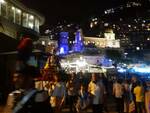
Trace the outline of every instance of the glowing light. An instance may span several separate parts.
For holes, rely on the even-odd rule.
[[[119,68],[118,71],[120,73],[125,73],[127,70],[123,68]]]
[[[51,42],[48,42],[48,45],[51,45]]]
[[[132,68],[131,69],[130,71],[134,73],[139,73],[143,74],[146,73],[150,73],[150,67],[146,66],[147,67],[136,67],[136,66]]]
[[[91,23],[90,26],[90,28],[93,28],[93,23]]]
[[[0,3],[5,3],[5,1],[4,0],[0,0]]]
[[[140,47],[136,47],[136,50],[140,50]]]
[[[131,27],[131,25],[128,25],[128,27]]]
[[[82,67],[86,66],[86,64],[87,64],[85,60],[77,60],[76,62],[77,66]]]
[[[17,13],[21,13],[21,10],[20,9],[16,9]]]
[[[15,7],[10,8],[13,10],[15,10]]]
[[[31,28],[33,28],[33,23],[28,23],[28,26]]]
[[[45,45],[45,41],[42,41],[42,45]]]
[[[64,54],[65,52],[64,53],[64,48],[62,46],[60,49],[60,54]]]
[[[96,21],[93,23],[96,25],[99,23]]]
[[[104,23],[105,28],[106,27],[110,25],[108,23]]]
[[[31,15],[30,14],[29,19],[33,20],[35,18],[33,17],[35,16]]]

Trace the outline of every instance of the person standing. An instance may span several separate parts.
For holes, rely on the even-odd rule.
[[[123,113],[124,109],[123,95],[124,91],[123,93],[123,85],[121,84],[121,80],[117,80],[113,85],[113,94],[115,98],[117,106],[116,105],[117,109],[117,112],[119,113]]]
[[[52,113],[51,105],[50,105],[49,101],[49,97],[47,92],[42,90],[38,90],[35,88],[34,79],[38,74],[36,68],[32,66],[25,66],[24,68],[19,71],[16,71],[13,77],[14,77],[13,80],[14,83],[17,88],[18,89],[9,94],[8,99],[6,106],[5,111],[4,113],[9,113],[11,110],[11,113]],[[7,108],[11,108],[9,112],[8,112]]]
[[[93,72],[92,77],[90,83],[88,85],[88,91],[90,95],[90,97],[92,100],[92,107],[93,113],[102,113],[103,107],[103,100],[105,89],[103,84],[100,80],[99,82],[99,76],[94,73]]]
[[[77,81],[75,78],[75,73],[71,73],[70,75],[70,79],[67,81],[66,85],[67,93],[67,97],[70,110],[70,112],[76,112],[75,107],[75,105],[77,97],[78,86]]]
[[[123,84],[124,90],[124,96],[123,94],[124,98],[124,111],[125,113],[129,113],[129,106],[131,99],[130,95],[131,97],[131,91],[129,85],[129,81],[127,80],[125,80]]]
[[[51,105],[50,105],[49,101],[49,97],[47,92],[42,90],[39,90],[35,88],[35,78],[39,76],[40,75],[40,71],[39,70],[35,65],[30,62],[31,59],[32,61],[31,57],[33,57],[32,48],[33,50],[33,43],[31,39],[27,37],[23,37],[20,42],[17,48],[17,58],[16,65],[13,76],[13,81],[15,88],[15,90],[8,95],[8,98],[6,106],[4,109],[4,113],[52,113]]]
[[[137,81],[138,81],[136,76],[134,74],[131,79],[130,90],[131,90],[131,94],[135,107],[135,113],[137,113],[136,99],[136,97],[134,93],[134,89],[137,85]]]
[[[133,92],[135,96],[136,104],[136,109],[137,113],[145,113],[144,100],[144,89],[139,80],[137,83],[137,85],[134,89]]]
[[[59,73],[54,73],[56,74],[52,77],[54,77],[54,82],[50,85],[53,85],[51,87],[50,96],[51,94],[50,101],[51,105],[53,109],[54,113],[61,113],[61,110],[65,100],[66,94],[66,89],[65,84],[61,81]]]
[[[88,106],[89,106],[89,101],[90,103],[89,98],[89,96],[87,91],[86,86],[85,87],[82,83],[78,92],[78,96],[76,105],[76,109],[77,113],[85,113]]]

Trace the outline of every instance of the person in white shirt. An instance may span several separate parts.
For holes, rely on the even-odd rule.
[[[100,77],[94,73],[93,72],[91,80],[88,86],[88,91],[92,98],[92,107],[93,113],[102,113],[103,105],[103,98],[105,91],[105,89],[103,84],[101,81],[100,82],[98,77]]]
[[[66,94],[66,90],[65,85],[64,83],[60,81],[60,75],[58,75],[58,72],[55,76],[54,74],[54,80],[53,84],[50,85],[52,85],[51,88],[51,92],[50,96],[51,94],[50,102],[53,109],[54,113],[60,113],[61,111],[62,106],[64,102]]]

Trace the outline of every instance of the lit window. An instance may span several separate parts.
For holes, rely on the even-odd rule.
[[[39,20],[37,19],[35,19],[35,31],[39,32]]]
[[[18,13],[21,13],[21,10],[20,9],[16,9],[17,14]]]
[[[22,23],[24,27],[28,27],[27,22],[28,24],[28,14],[24,12],[23,14]]]
[[[33,29],[33,23],[28,23],[28,27],[32,29]]]
[[[32,29],[34,28],[34,16],[33,15],[29,15],[28,22],[28,27]]]
[[[5,3],[5,1],[4,0],[0,0],[0,3]]]
[[[15,22],[15,7],[12,6],[12,4],[8,3],[7,8],[8,14],[8,18],[11,22]]]
[[[0,11],[2,12],[0,12],[3,17],[5,17],[7,13],[7,5],[5,1],[3,0],[1,0],[0,5]]]
[[[15,10],[15,7],[10,8],[13,10]]]
[[[31,14],[29,17],[30,20],[33,20],[34,18]]]
[[[21,24],[21,10],[17,8],[15,8],[15,23],[20,24]]]

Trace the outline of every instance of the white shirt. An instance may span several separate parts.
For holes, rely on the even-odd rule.
[[[52,85],[53,92],[52,90],[52,96],[58,97],[62,97],[65,96],[65,85],[61,82],[56,83],[53,87]]]
[[[58,82],[53,85],[52,86],[51,96],[50,101],[52,107],[55,107],[59,105],[57,104],[59,104],[63,101],[64,97],[65,99],[66,91],[64,83],[60,82]]]

